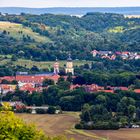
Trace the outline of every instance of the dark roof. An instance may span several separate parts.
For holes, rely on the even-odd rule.
[[[15,74],[18,76],[25,76],[23,75],[28,76],[53,76],[55,74],[51,72],[47,72],[43,73],[30,74],[26,73],[28,74],[20,73]]]
[[[69,54],[69,56],[67,60],[68,61],[72,61],[71,54]]]
[[[53,76],[55,74],[51,72],[46,72],[48,73],[40,73],[34,75],[36,76]]]

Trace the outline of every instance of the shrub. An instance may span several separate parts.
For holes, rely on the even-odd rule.
[[[27,111],[27,109],[25,108],[19,108],[17,109],[13,112],[20,113],[26,113]]]
[[[47,110],[45,109],[36,109],[36,113],[39,114],[47,114]]]
[[[0,112],[0,138],[1,140],[3,139],[20,140],[45,140],[45,135],[40,131],[36,130],[36,128],[34,126],[30,125],[28,125],[25,123],[20,119],[14,115],[14,113],[7,111],[3,111],[5,112]]]
[[[27,109],[26,107],[26,113],[32,113],[32,109]]]
[[[46,137],[42,131],[38,131],[35,127],[35,126],[28,124],[28,125],[22,120],[16,116],[15,116],[13,112],[8,111],[4,111],[2,112],[1,110],[0,115],[0,140],[68,140],[64,137],[66,136],[60,136],[52,138],[50,137]]]
[[[76,124],[75,127],[77,129],[83,129],[83,127],[84,129],[83,124],[79,123],[80,124]]]
[[[56,110],[56,108],[52,106],[50,106],[47,111],[48,114],[55,114]]]
[[[93,125],[93,129],[102,130],[115,130],[119,129],[119,124],[117,122],[113,122],[111,121],[109,122],[97,122],[97,123]]]

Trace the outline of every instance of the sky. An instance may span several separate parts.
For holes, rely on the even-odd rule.
[[[140,6],[140,0],[0,0],[0,7],[25,7],[40,8],[47,7],[45,8],[50,7],[121,7],[136,6]]]

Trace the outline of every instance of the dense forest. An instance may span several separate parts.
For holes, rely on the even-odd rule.
[[[21,29],[18,30],[18,35],[22,37],[18,38],[14,37],[10,31],[4,28],[0,28],[0,54],[13,54],[18,55],[22,50],[23,54],[22,57],[35,60],[42,61],[51,60],[55,60],[56,56],[60,60],[66,59],[68,52],[71,52],[73,59],[80,59],[92,60],[93,58],[90,52],[94,49],[100,50],[123,51],[129,50],[130,51],[140,51],[140,40],[139,36],[140,32],[140,18],[126,18],[122,15],[118,14],[104,13],[106,14],[100,13],[88,13],[84,16],[80,17],[65,15],[58,15],[48,14],[36,15],[26,14],[22,13],[21,15],[0,15],[0,21],[8,21],[22,25]],[[34,33],[38,33],[39,35],[47,38],[46,41],[41,41],[39,42],[30,35],[24,34],[22,28],[30,28]]]

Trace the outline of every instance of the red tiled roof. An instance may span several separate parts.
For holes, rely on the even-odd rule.
[[[28,87],[21,87],[20,90],[25,91],[29,91],[31,93],[34,91],[38,91],[38,88]]]
[[[35,76],[25,75],[23,76],[19,75],[15,77],[14,76],[10,76],[0,77],[0,80],[3,80],[4,79],[8,81],[12,81],[15,80],[27,83],[43,83],[41,82],[45,79],[51,79],[55,81],[56,82],[57,82],[60,76],[59,75],[47,76]]]
[[[129,89],[126,87],[119,87],[121,91],[122,90],[127,91]]]
[[[100,90],[98,91],[109,93],[114,93],[114,91],[112,90]]]
[[[19,81],[27,83],[42,83],[44,79],[51,79],[55,81],[59,81],[58,80],[60,76],[58,75],[54,75],[52,76],[16,76],[16,80]]]
[[[70,90],[74,90],[73,89],[81,87],[81,85],[75,84],[77,85],[72,85],[70,86]]]
[[[5,84],[1,84],[0,87],[4,90],[15,90],[16,89],[16,85]]]
[[[90,52],[92,53],[98,53],[98,51],[97,50],[93,50],[93,51]]]
[[[140,94],[140,89],[135,89],[134,92]]]
[[[114,52],[118,55],[122,54],[122,53],[118,51],[119,52]]]
[[[122,52],[122,54],[129,54],[129,52],[125,51],[127,52]]]
[[[11,81],[15,80],[15,77],[13,76],[3,76],[5,77],[0,77],[1,82],[3,80]]]

